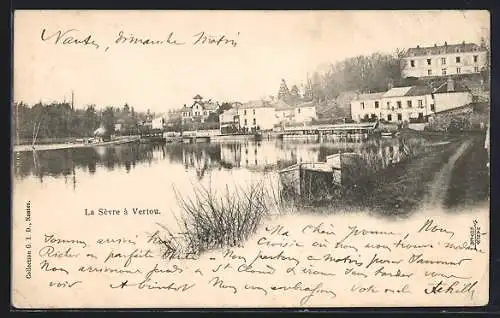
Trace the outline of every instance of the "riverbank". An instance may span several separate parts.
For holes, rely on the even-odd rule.
[[[66,149],[83,148],[95,147],[104,146],[109,146],[122,144],[134,142],[138,141],[140,138],[136,136],[130,137],[121,137],[115,140],[110,141],[106,142],[92,143],[86,143],[82,142],[78,143],[69,143],[49,144],[35,145],[34,147],[31,145],[13,145],[13,152],[23,152],[37,150],[35,151],[56,150]]]
[[[334,207],[338,202],[342,206],[347,204],[352,210],[369,209],[376,214],[398,216],[406,216],[419,209],[426,207],[437,209],[463,208],[463,204],[473,205],[482,204],[488,199],[489,182],[485,160],[486,156],[481,151],[482,139],[478,136],[475,137],[465,137],[449,143],[438,145],[431,151],[376,174],[358,183],[348,196],[341,201],[333,203]]]

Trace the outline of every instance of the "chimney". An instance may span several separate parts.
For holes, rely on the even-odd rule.
[[[434,47],[437,47],[437,44],[435,42]]]
[[[449,92],[453,92],[454,90],[454,82],[452,78],[450,76],[447,81],[447,91]]]
[[[464,41],[463,40],[462,45],[465,45],[467,43]]]
[[[387,85],[388,89],[389,90],[393,88],[393,81],[391,80],[390,79]]]
[[[417,48],[420,48],[419,44],[418,46],[417,44]]]
[[[444,45],[445,46],[447,46],[447,42],[445,40]]]

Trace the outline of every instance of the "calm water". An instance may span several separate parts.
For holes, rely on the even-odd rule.
[[[228,184],[243,185],[256,180],[265,180],[274,186],[278,185],[277,171],[294,163],[324,161],[326,156],[342,152],[355,152],[376,158],[384,166],[390,166],[403,158],[403,153],[409,149],[416,154],[425,151],[430,144],[424,140],[416,139],[402,140],[398,138],[374,140],[361,143],[303,143],[295,141],[288,142],[279,140],[263,141],[247,141],[227,143],[187,144],[130,144],[106,147],[15,153],[14,178],[14,186],[16,190],[53,202],[63,199],[72,200],[77,204],[119,206],[126,204],[169,210],[175,209],[175,191],[182,195],[189,195],[193,186],[201,184],[206,186],[210,184],[216,188],[223,188]]]

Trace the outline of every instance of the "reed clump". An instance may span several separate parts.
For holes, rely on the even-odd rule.
[[[201,185],[193,187],[192,196],[182,195],[174,189],[182,215],[179,221],[181,235],[192,253],[198,254],[208,250],[220,248],[238,246],[245,241],[255,232],[262,221],[269,213],[270,209],[267,200],[269,196],[263,183],[256,183],[243,188],[230,189],[227,185],[222,193],[215,192],[211,187],[207,188]]]

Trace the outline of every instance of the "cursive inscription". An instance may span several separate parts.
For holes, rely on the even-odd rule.
[[[52,232],[43,235],[36,246],[40,247],[36,255],[40,260],[40,266],[33,275],[44,282],[40,284],[56,292],[71,289],[86,291],[89,286],[104,286],[98,292],[110,297],[118,297],[124,293],[147,299],[160,299],[166,295],[173,305],[177,301],[201,305],[216,305],[209,299],[222,299],[229,305],[289,304],[293,306],[328,306],[345,304],[347,298],[358,304],[374,303],[377,298],[387,303],[414,304],[415,299],[441,299],[447,303],[451,298],[475,300],[485,286],[481,284],[478,257],[487,262],[487,255],[474,249],[467,249],[469,231],[453,231],[442,221],[438,223],[433,218],[425,218],[404,229],[396,224],[381,226],[374,224],[345,224],[326,217],[319,222],[269,224],[257,230],[254,237],[242,244],[215,250],[197,251],[183,233],[170,232],[166,224],[152,222],[150,228],[135,232],[119,232],[108,235],[101,233],[83,239],[75,235],[68,236]]]

